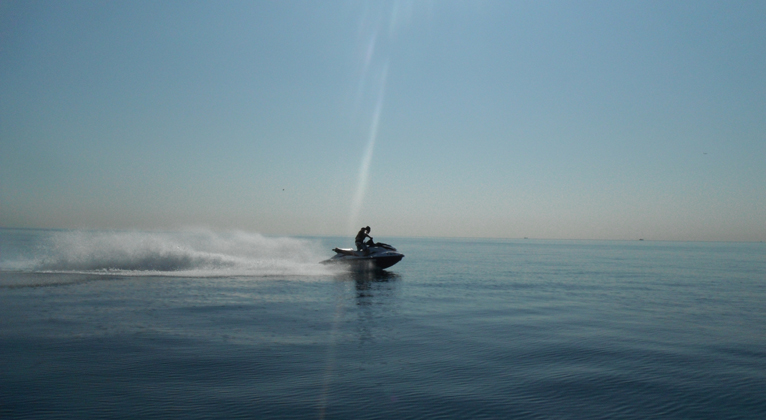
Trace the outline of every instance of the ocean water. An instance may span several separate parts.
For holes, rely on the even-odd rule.
[[[0,230],[0,419],[126,418],[241,419],[755,419],[766,418],[766,243],[718,243],[378,238],[397,247],[407,257],[385,272],[350,272],[316,263],[332,255],[331,247],[352,245],[353,238],[277,238],[239,232],[146,232]]]

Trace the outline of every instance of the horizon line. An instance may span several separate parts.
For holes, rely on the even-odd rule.
[[[339,234],[291,234],[265,233],[244,229],[218,229],[202,226],[182,228],[62,228],[40,227],[14,227],[0,226],[0,230],[58,231],[88,231],[121,232],[188,232],[196,230],[208,230],[214,232],[233,232],[237,231],[257,234],[268,237],[286,237],[325,238],[345,237],[349,235]],[[632,242],[692,242],[715,243],[764,243],[766,240],[728,240],[724,239],[712,240],[672,239],[632,238],[628,239],[612,238],[568,238],[546,237],[499,237],[477,236],[416,236],[390,235],[391,238],[419,239],[451,239],[468,240],[472,239],[495,240],[564,241],[599,241]]]

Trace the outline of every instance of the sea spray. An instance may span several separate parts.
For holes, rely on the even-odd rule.
[[[282,275],[299,276],[332,274],[332,268],[317,263],[324,258],[319,251],[319,245],[311,240],[286,237],[269,237],[259,234],[239,231],[219,232],[204,230],[194,230],[181,232],[101,231],[59,231],[47,233],[36,249],[33,257],[27,259],[26,267],[18,267],[27,271],[48,272],[135,275],[191,276],[196,277],[219,276],[278,276]]]

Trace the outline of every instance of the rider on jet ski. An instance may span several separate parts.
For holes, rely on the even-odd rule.
[[[368,252],[368,245],[364,241],[365,238],[370,238],[370,243],[374,239],[368,234],[371,230],[369,226],[361,228],[357,234],[355,239],[355,243],[358,251],[362,251]]]
[[[336,255],[329,259],[322,262],[325,263],[340,263],[347,264],[356,269],[368,270],[373,269],[385,269],[392,266],[405,257],[392,246],[387,244],[374,242],[372,237],[369,234],[371,230],[369,225],[360,229],[355,238],[357,250],[355,251],[350,248],[332,248]]]

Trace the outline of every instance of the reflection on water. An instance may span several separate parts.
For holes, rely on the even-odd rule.
[[[363,305],[370,304],[373,297],[382,292],[383,296],[395,289],[395,283],[400,277],[398,274],[380,270],[372,271],[351,274],[350,277],[354,280],[358,298],[357,305]]]
[[[395,280],[401,277],[396,273],[383,270],[353,270],[337,275],[336,279],[340,281],[373,282],[386,282]]]
[[[388,272],[384,270],[367,270],[363,271],[353,271],[340,274],[334,278],[339,282],[343,283],[354,282],[357,300],[357,305],[367,305],[372,304],[371,299],[377,295],[386,296],[390,295],[396,288],[396,284],[400,277],[397,273]]]
[[[340,274],[335,277],[338,293],[335,298],[335,311],[330,332],[330,341],[327,349],[323,380],[322,391],[319,397],[319,405],[318,416],[320,420],[325,418],[330,390],[336,381],[336,369],[338,362],[336,357],[339,341],[343,341],[341,330],[354,331],[358,344],[358,348],[364,350],[368,345],[376,342],[391,325],[385,319],[390,319],[398,283],[399,275],[382,270],[358,270]],[[367,355],[359,358],[362,364],[368,363],[372,358]],[[353,297],[348,293],[353,291]]]
[[[383,270],[347,272],[335,279],[347,285],[353,284],[353,302],[349,294],[349,287],[344,287],[344,300],[348,301],[348,315],[347,322],[353,322],[359,345],[374,342],[388,336],[391,329],[389,321],[397,312],[397,294],[401,275]]]

